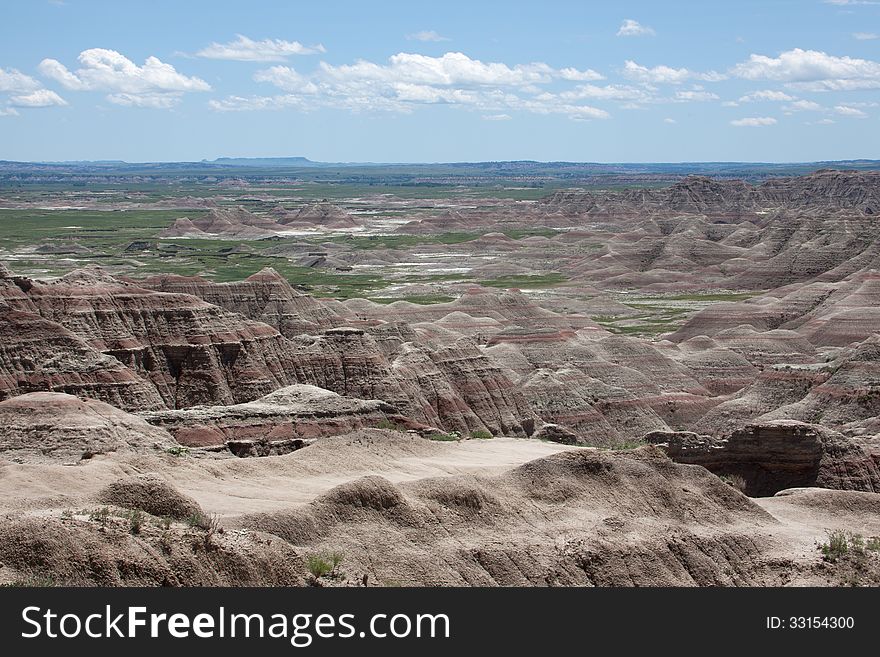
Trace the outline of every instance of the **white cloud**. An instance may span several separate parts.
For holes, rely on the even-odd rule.
[[[741,78],[753,80],[765,79],[783,82],[793,88],[817,91],[865,89],[880,88],[880,63],[863,59],[833,56],[821,51],[807,50],[798,48],[781,53],[777,58],[752,54],[747,61],[738,64],[731,69],[732,74]]]
[[[62,106],[68,103],[55,92],[47,89],[39,89],[27,94],[10,96],[10,105],[17,107],[30,107],[35,108],[39,107]]]
[[[838,6],[870,5],[880,4],[877,0],[823,0],[823,3]]]
[[[139,66],[118,52],[111,50],[97,48],[84,51],[78,57],[80,67],[74,73],[55,59],[44,59],[38,66],[42,74],[57,81],[67,89],[75,91],[105,91],[109,93],[108,100],[120,104],[160,107],[169,107],[179,101],[184,92],[210,91],[211,85],[197,77],[190,77],[180,73],[171,65],[164,63],[155,57],[148,57],[143,66]]]
[[[730,122],[732,126],[741,127],[760,127],[773,125],[777,123],[777,119],[770,117],[747,117],[745,118],[737,119]]]
[[[869,116],[864,112],[857,108],[844,105],[838,105],[834,107],[834,111],[841,116],[845,116],[853,118],[866,118]]]
[[[783,110],[788,112],[805,111],[821,111],[824,109],[822,105],[813,101],[802,99],[800,100],[796,100],[782,107]]]
[[[790,101],[794,101],[795,98],[783,92],[774,90],[759,90],[745,95],[739,98],[739,102],[747,102],[770,101],[777,102]]]
[[[290,41],[271,39],[256,41],[239,34],[236,40],[223,44],[214,42],[205,48],[197,52],[196,56],[212,59],[240,61],[270,62],[277,61],[283,61],[292,55],[307,55],[326,52],[324,45],[305,46],[297,41]]]
[[[571,90],[561,92],[559,96],[567,100],[590,99],[621,101],[632,101],[647,102],[652,98],[651,94],[642,89],[636,87],[625,85],[615,85],[613,84],[601,86],[590,84],[586,84],[578,86]]]
[[[167,109],[172,107],[180,101],[182,93],[158,93],[152,94],[148,93],[140,94],[119,93],[107,95],[107,100],[112,103],[120,106],[146,108],[159,109]]]
[[[549,93],[544,85],[602,79],[602,75],[590,69],[582,70],[572,68],[556,69],[542,62],[517,65],[480,61],[458,52],[450,52],[438,57],[409,53],[398,53],[382,63],[359,60],[351,64],[337,65],[321,62],[314,71],[301,72],[289,66],[280,65],[257,71],[254,75],[255,81],[271,84],[285,93],[265,96],[234,96],[208,102],[211,108],[220,111],[264,110],[289,108],[304,111],[325,107],[355,111],[384,111],[408,113],[423,105],[442,104],[478,111],[485,116],[503,115],[512,110],[543,114],[560,114],[579,120],[608,118],[609,112],[582,102],[587,99],[619,100],[642,99],[646,92],[632,87],[605,87],[583,84],[562,92]]]
[[[735,101],[731,101],[727,100],[729,101],[723,101],[720,106],[727,107],[738,107],[739,103]]]
[[[15,108],[11,107],[0,107],[0,117],[5,116],[18,116],[19,114]]]
[[[880,39],[880,35],[875,33],[865,32],[857,32],[853,33],[853,37],[857,40],[873,40]]]
[[[719,96],[710,92],[699,90],[691,90],[687,91],[676,91],[674,96],[676,101],[683,102],[705,102],[719,99]]]
[[[38,89],[42,86],[37,80],[15,69],[8,69],[0,68],[0,92],[22,93]]]
[[[651,68],[638,64],[630,59],[624,63],[623,75],[629,78],[647,84],[680,84],[692,79],[713,82],[723,80],[724,76],[716,72],[700,73],[684,68],[673,68],[662,64]]]
[[[484,120],[495,121],[505,121],[510,120],[513,118],[507,114],[502,113],[500,114],[483,115],[482,117]]]
[[[253,77],[256,82],[267,82],[283,90],[292,92],[312,94],[317,93],[318,89],[316,85],[305,77],[298,73],[295,69],[285,66],[276,66],[268,69],[257,71]]]
[[[425,42],[439,42],[450,41],[450,38],[443,36],[432,30],[425,30],[406,35],[406,40],[411,40]]]
[[[656,32],[652,28],[641,24],[637,21],[632,19],[625,19],[616,34],[619,37],[651,36],[655,36]]]
[[[808,122],[807,125],[831,125],[837,123],[832,119],[828,118],[824,118],[814,122]]]
[[[671,118],[664,118],[663,121],[668,124],[676,124],[677,122],[675,119]]]

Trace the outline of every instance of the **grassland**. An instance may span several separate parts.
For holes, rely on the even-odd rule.
[[[61,275],[77,267],[98,264],[113,272],[138,277],[164,273],[192,276],[199,275],[218,282],[241,280],[265,267],[273,267],[292,284],[315,295],[341,299],[365,297],[388,303],[398,299],[376,293],[392,284],[423,284],[453,282],[478,282],[487,286],[533,288],[550,286],[566,281],[561,274],[509,277],[478,281],[463,273],[424,274],[412,270],[376,272],[342,271],[297,266],[287,257],[271,252],[279,246],[278,240],[231,240],[184,238],[156,238],[157,234],[180,217],[196,218],[204,214],[203,210],[178,210],[136,208],[121,210],[71,209],[0,209],[0,260],[6,260],[14,270],[26,275]],[[350,249],[395,249],[404,251],[426,245],[455,245],[478,239],[481,232],[451,232],[431,235],[327,235],[303,236],[296,241],[318,244],[332,242]],[[414,303],[438,303],[453,299],[445,293],[401,296]],[[540,228],[533,230],[511,230],[506,233],[515,240],[534,235],[553,235],[555,231]],[[75,244],[77,253],[39,253],[38,247],[66,249]]]

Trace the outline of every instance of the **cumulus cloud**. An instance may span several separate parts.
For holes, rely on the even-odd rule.
[[[802,99],[800,100],[796,100],[786,105],[784,105],[782,109],[789,112],[802,111],[822,111],[824,108],[818,103],[808,100]]]
[[[880,63],[864,59],[834,56],[821,51],[797,49],[782,52],[778,57],[752,54],[747,61],[739,63],[732,68],[731,73],[737,77],[753,80],[770,80],[782,82],[793,88],[815,91],[832,91],[880,88]]]
[[[283,61],[292,55],[306,55],[327,52],[323,45],[306,46],[297,41],[290,41],[271,39],[266,39],[257,41],[239,34],[235,40],[227,43],[220,43],[214,42],[196,53],[196,56],[205,58],[223,60],[264,62]]]
[[[164,63],[155,57],[148,57],[141,67],[116,51],[96,48],[83,51],[78,58],[80,66],[76,71],[71,71],[59,61],[45,58],[39,65],[40,72],[71,91],[105,91],[109,93],[108,100],[120,104],[161,107],[169,107],[177,103],[184,93],[210,90],[210,85],[200,78],[187,76],[177,71],[172,65]]]
[[[866,118],[869,116],[861,110],[854,107],[843,105],[838,105],[834,107],[834,111],[839,115],[853,118]]]
[[[719,96],[713,93],[701,90],[691,90],[687,91],[676,91],[674,97],[675,100],[681,102],[705,102],[719,99]]]
[[[795,101],[794,97],[781,91],[773,90],[759,90],[742,96],[739,98],[739,102],[748,102],[769,101],[776,102]]]
[[[6,106],[0,108],[0,116],[15,116],[19,114],[15,108],[32,108],[67,105],[66,101],[53,91],[43,88],[39,81],[15,69],[6,69],[0,68],[0,92],[10,94],[5,100]]]
[[[437,57],[411,53],[397,53],[382,64],[361,59],[351,64],[333,65],[323,61],[311,72],[301,72],[290,66],[280,65],[256,71],[254,81],[271,84],[284,93],[268,96],[235,96],[210,101],[209,106],[219,111],[265,110],[291,108],[304,111],[324,107],[361,111],[411,112],[422,105],[441,104],[479,111],[485,116],[500,116],[512,110],[543,114],[561,114],[580,120],[609,117],[609,113],[582,101],[592,98],[611,100],[638,98],[642,91],[619,88],[604,88],[584,83],[565,92],[550,93],[546,85],[599,80],[604,76],[591,69],[555,68],[540,62],[516,65],[475,60],[460,52],[449,52]]]
[[[652,94],[640,88],[626,85],[618,85],[612,84],[601,86],[590,84],[584,84],[559,94],[560,97],[568,100],[587,99],[609,100],[616,101],[625,101],[648,102],[653,98]]]
[[[730,121],[731,125],[738,127],[760,127],[773,125],[777,123],[777,119],[770,117],[747,117],[745,118],[737,119]]]
[[[29,93],[20,95],[14,95],[10,97],[10,104],[15,107],[30,107],[35,108],[39,107],[64,106],[68,103],[55,92],[47,89],[39,89]]]
[[[5,69],[0,66],[0,92],[9,92],[18,93],[36,90],[40,88],[41,84],[33,78],[15,69]]]
[[[626,60],[624,66],[623,73],[627,78],[648,84],[681,84],[692,79],[713,82],[723,80],[724,76],[716,72],[701,73],[684,68],[674,68],[664,65],[660,65],[650,68],[639,64],[631,60]]]
[[[452,39],[441,35],[435,31],[431,30],[425,30],[405,35],[407,40],[426,42],[440,42],[449,41]]]
[[[632,19],[625,19],[616,34],[619,37],[653,36],[656,34],[655,30],[652,28],[641,24],[637,21]]]

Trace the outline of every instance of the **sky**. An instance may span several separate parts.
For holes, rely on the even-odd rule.
[[[880,158],[880,0],[602,1],[468,2],[200,1],[3,0],[0,10],[0,159],[30,161],[98,160],[191,161],[221,157],[302,156],[324,162],[437,162],[519,160],[601,162],[763,161],[780,162]]]

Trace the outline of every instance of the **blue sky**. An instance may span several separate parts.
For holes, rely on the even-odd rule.
[[[302,156],[324,161],[428,162],[528,159],[582,161],[796,161],[880,157],[880,0],[812,0],[713,2],[457,2],[293,2],[4,0],[0,25],[0,159],[29,160],[120,159],[131,161],[196,160],[221,156]]]

